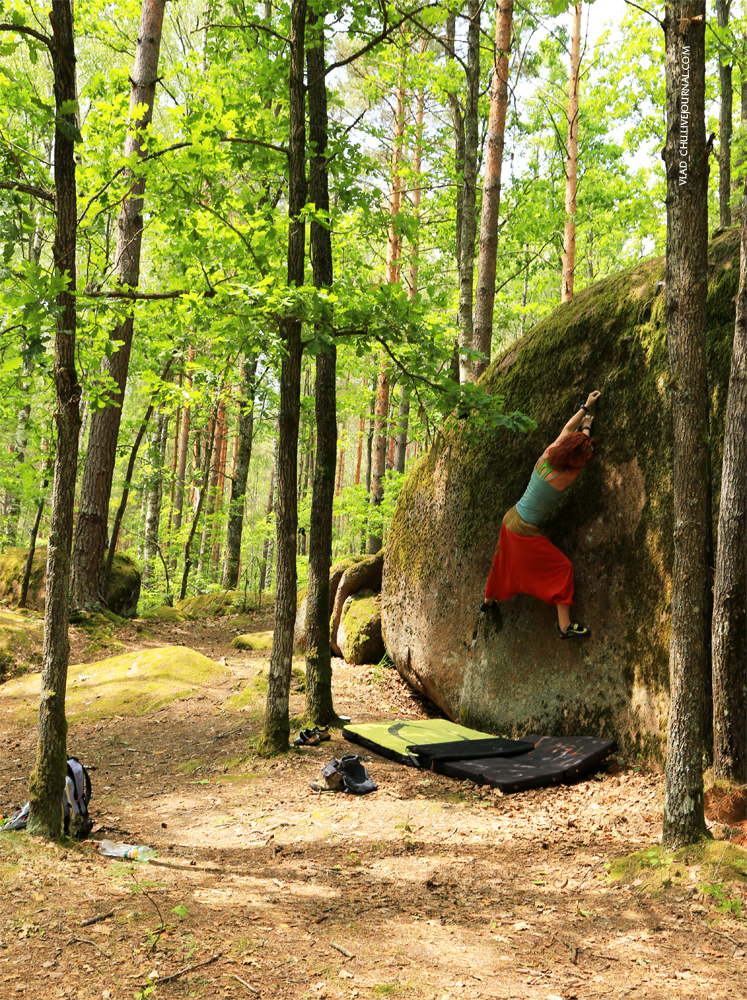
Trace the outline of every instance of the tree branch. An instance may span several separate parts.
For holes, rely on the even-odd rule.
[[[34,29],[24,25],[17,25],[5,23],[0,23],[0,31],[9,31],[28,35],[35,38],[43,44],[53,53],[52,47],[53,43],[52,38]]]
[[[54,205],[55,198],[53,194],[35,186],[13,181],[0,181],[0,189],[9,190],[16,190],[20,193],[28,194],[39,199],[47,201]]]
[[[222,143],[228,143],[247,144],[254,145],[273,150],[288,156],[289,152],[287,147],[281,146],[255,139],[232,137],[224,137],[219,140]]]

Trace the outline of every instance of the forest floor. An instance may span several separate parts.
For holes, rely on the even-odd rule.
[[[268,653],[237,653],[230,644],[238,628],[230,617],[177,624],[136,624],[110,629],[98,656],[182,642],[228,665],[230,677],[137,718],[123,715],[70,724],[67,749],[92,769],[94,830],[89,841],[48,844],[19,833],[0,837],[0,1000],[281,997],[287,1000],[514,998],[744,998],[747,994],[747,929],[740,913],[746,886],[738,849],[720,840],[668,858],[658,846],[664,785],[661,773],[613,760],[606,771],[576,784],[506,796],[364,754],[379,791],[363,797],[313,793],[308,784],[330,758],[355,749],[334,732],[332,742],[265,761],[252,752],[261,727],[264,696],[257,679]],[[412,693],[391,669],[347,666],[333,661],[336,709],[358,721],[424,717],[433,707]],[[7,719],[0,685],[0,812],[26,800],[37,728]],[[103,837],[151,846],[159,852],[151,864],[111,860],[97,854],[95,841]],[[73,630],[73,659],[94,658],[90,633]],[[272,621],[258,614],[239,630],[267,631]],[[254,684],[255,693],[238,711],[228,699]],[[301,713],[304,696],[293,694],[290,710]]]

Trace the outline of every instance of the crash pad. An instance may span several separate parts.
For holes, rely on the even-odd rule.
[[[449,760],[464,758],[474,759],[488,754],[492,757],[525,753],[533,749],[534,743],[506,739],[464,727],[445,719],[433,719],[364,724],[343,727],[342,736],[350,741],[396,761],[413,766],[430,766],[429,761],[435,756]]]
[[[343,737],[374,752],[407,765],[426,768],[445,775],[510,792],[561,784],[567,784],[595,770],[616,748],[615,741],[588,736],[556,737],[529,735],[520,740],[510,740],[466,728],[448,720],[436,719],[365,724],[343,727]]]
[[[616,741],[587,736],[558,738],[532,735],[525,738],[535,744],[529,752],[513,758],[499,757],[453,761],[433,760],[432,769],[436,772],[459,779],[469,779],[480,785],[484,784],[508,792],[520,791],[557,784],[568,784],[593,771],[616,749]]]

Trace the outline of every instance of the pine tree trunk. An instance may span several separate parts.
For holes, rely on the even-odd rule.
[[[461,258],[461,241],[464,185],[463,178],[465,155],[465,134],[464,117],[458,95],[454,92],[448,92],[447,96],[454,132],[454,164],[456,179],[456,200],[455,245],[457,270],[459,270]],[[452,61],[455,57],[456,14],[450,10],[446,23],[446,46],[447,57]]]
[[[464,158],[459,268],[459,344],[462,351],[471,349],[473,342],[474,259],[475,253],[477,168],[479,137],[480,42],[480,18],[482,7],[480,0],[469,0],[468,54],[466,80],[466,93],[464,123]],[[472,381],[472,363],[468,355],[459,353],[460,384]]]
[[[491,351],[497,258],[497,239],[506,112],[508,101],[508,85],[509,57],[512,38],[513,0],[498,0],[495,33],[495,48],[491,90],[482,204],[473,340],[473,349],[485,355],[485,359],[476,359],[473,364],[473,377],[476,382],[489,365]]]
[[[713,716],[714,742],[714,775],[715,779],[746,783],[747,779],[747,607],[747,482],[744,477],[747,464],[747,220],[743,213],[741,226],[740,278],[727,404],[726,411],[712,629]]]
[[[235,472],[232,483],[229,518],[226,540],[225,561],[222,586],[228,590],[236,589],[238,584],[240,557],[246,495],[246,487],[251,457],[254,429],[254,400],[256,389],[256,377],[258,356],[255,354],[245,360],[244,373],[244,389],[239,407],[238,444],[236,455]]]
[[[283,319],[280,332],[286,349],[281,368],[278,460],[277,553],[275,619],[264,726],[259,745],[263,753],[271,753],[287,746],[290,729],[288,711],[293,641],[297,599],[296,550],[297,516],[297,458],[300,409],[301,344],[301,320],[289,314]],[[289,203],[288,264],[288,285],[301,286],[304,280],[305,248],[305,225],[301,213],[306,202],[307,186],[305,170],[305,99],[304,76],[306,0],[292,0],[290,38],[288,193]]]
[[[77,210],[74,141],[68,136],[76,124],[75,115],[66,110],[77,102],[73,11],[70,2],[55,3],[49,17],[53,32],[52,57],[56,122],[54,145],[55,213],[54,266],[58,276],[66,275],[69,281],[56,298],[54,358],[55,414],[57,437],[46,574],[46,590],[38,735],[35,765],[29,780],[30,811],[28,833],[49,838],[59,838],[62,826],[62,798],[67,760],[65,698],[69,652],[68,629],[70,567],[78,449],[80,387],[75,366],[76,338],[76,242]],[[58,126],[65,121],[66,133]]]
[[[707,282],[707,203],[708,157],[705,134],[705,0],[669,0],[664,21],[666,47],[667,138],[664,154],[667,177],[667,240],[666,309],[672,390],[674,482],[674,561],[672,595],[670,666],[670,699],[664,816],[662,842],[671,849],[695,842],[705,834],[702,767],[703,739],[702,699],[707,640],[704,619],[708,588],[707,543],[707,471],[708,465],[706,363],[705,341]]]
[[[732,78],[732,66],[729,52],[720,50],[719,57],[720,97],[719,126],[720,147],[719,154],[719,207],[720,227],[725,228],[731,226],[731,153],[733,97]],[[722,29],[718,34],[725,35],[729,21],[731,0],[716,0],[716,10],[718,27]]]
[[[369,554],[376,554],[382,547],[383,527],[380,513],[376,510],[381,504],[383,499],[386,465],[389,398],[389,378],[386,363],[382,357],[378,376],[374,420],[373,451],[371,466],[370,500],[372,509],[369,518],[368,545],[367,550]]]
[[[578,117],[579,95],[580,47],[582,1],[578,1],[574,8],[572,34],[572,43],[568,109],[567,117],[566,164],[565,219],[562,266],[561,302],[569,301],[573,295],[575,267],[576,211],[576,200],[578,169]]]
[[[95,608],[104,599],[99,584],[106,548],[109,506],[116,455],[116,448],[129,365],[134,320],[131,314],[112,332],[112,340],[121,342],[119,349],[103,361],[102,370],[113,378],[118,390],[111,395],[111,404],[93,413],[82,482],[73,556],[72,590],[75,603],[84,608]],[[152,118],[165,4],[165,0],[143,0],[134,65],[131,78],[130,123],[124,150],[125,159],[141,159],[145,152],[147,131]],[[132,183],[128,195],[122,202],[118,222],[115,276],[119,285],[135,288],[139,283],[143,220],[142,216],[146,181],[128,167],[123,174],[126,183]],[[141,118],[135,118],[136,109],[144,110]]]

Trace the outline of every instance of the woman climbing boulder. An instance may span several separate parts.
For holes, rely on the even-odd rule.
[[[563,428],[557,439],[542,453],[533,470],[524,495],[504,516],[492,566],[480,611],[487,613],[496,601],[505,601],[519,593],[525,593],[557,606],[559,635],[561,639],[590,636],[590,629],[570,620],[570,608],[573,602],[574,579],[572,563],[540,532],[539,525],[561,495],[578,477],[581,471],[594,457],[596,444],[590,433],[594,418],[590,412],[602,393],[595,389]]]

